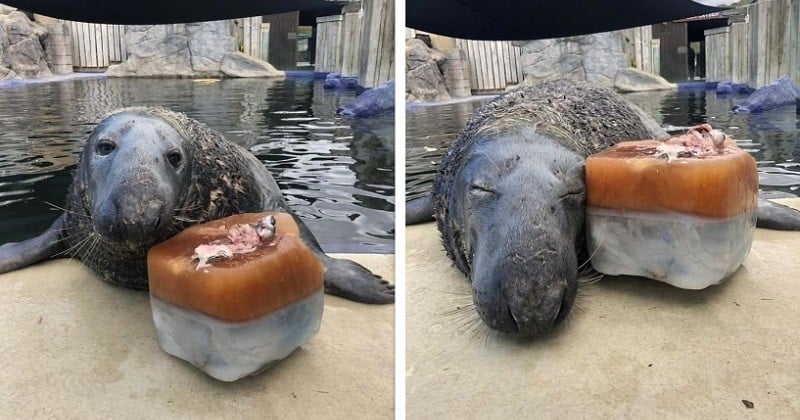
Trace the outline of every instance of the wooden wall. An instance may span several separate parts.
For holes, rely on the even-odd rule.
[[[749,78],[749,58],[750,40],[748,34],[749,30],[746,22],[737,22],[730,25],[729,40],[730,47],[728,56],[729,57],[731,81],[738,83],[747,83]]]
[[[360,51],[359,80],[364,87],[374,87],[394,77],[394,30],[395,26],[394,17],[394,0],[368,0],[363,3],[363,19],[360,40]]]
[[[705,39],[705,76],[708,81],[731,81],[731,69],[729,52],[730,50],[730,27],[722,27],[704,31]]]
[[[358,77],[360,68],[360,52],[362,25],[363,20],[362,13],[358,10],[354,10],[346,8],[342,16],[343,17],[341,31],[341,67],[338,72],[343,76],[350,77]]]
[[[471,91],[476,92],[489,92],[505,90],[507,86],[521,83],[523,77],[520,56],[520,48],[507,41],[482,41],[455,39],[456,46],[466,52],[469,70]]]
[[[658,63],[661,63],[654,57],[653,48],[652,26],[643,26],[621,30],[625,41],[624,48],[628,56],[631,66],[649,73],[658,74],[660,69]],[[658,50],[655,50],[656,54],[658,54]]]
[[[126,56],[124,37],[125,29],[124,25],[111,25],[74,22],[68,22],[70,27],[72,50],[72,62],[74,67],[85,69],[104,69],[111,64],[124,61]]]
[[[787,75],[796,82],[800,82],[800,0],[770,0],[749,5],[741,9],[741,14],[748,16],[730,23],[727,29],[728,43],[724,44],[715,39],[720,35],[713,30],[706,31],[707,69],[724,68],[718,75],[708,74],[707,79],[711,81],[725,81],[730,80],[737,83],[747,83],[756,89],[770,83],[782,76]]]
[[[280,70],[292,70],[296,69],[297,61],[297,35],[299,23],[299,11],[277,14],[263,16],[263,22],[269,24],[269,41],[268,62]]]
[[[800,38],[798,34],[800,27],[800,0],[773,0],[753,4],[748,6],[750,47],[749,52],[749,84],[754,87],[760,87],[770,83],[783,75],[787,75],[797,82],[800,71],[798,67],[798,48],[800,48]]]
[[[261,29],[262,19],[261,15],[256,17],[249,17],[241,19],[242,31],[242,41],[243,53],[253,57],[261,58]]]
[[[360,69],[360,47],[363,19],[359,9],[347,6],[341,15],[317,17],[316,34],[315,65],[315,71],[336,73],[346,77],[358,77]]]
[[[322,72],[341,73],[341,51],[343,46],[342,37],[342,25],[343,17],[340,15],[320,17],[316,18],[316,41],[315,64],[315,71]]]

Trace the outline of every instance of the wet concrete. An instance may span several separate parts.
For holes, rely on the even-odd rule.
[[[359,304],[326,295],[321,331],[305,345],[267,372],[232,383],[216,381],[190,365],[161,351],[156,341],[148,294],[110,285],[99,280],[78,261],[56,260],[0,276],[0,417],[29,418],[220,418],[224,417],[301,419],[310,418],[345,418],[367,416],[371,418],[394,418],[394,305],[378,306]],[[394,255],[346,255],[390,280],[394,278]]]
[[[577,304],[567,321],[546,337],[530,341],[515,341],[487,331],[471,307],[470,284],[445,256],[435,224],[407,227],[407,413],[409,418],[705,418],[800,418],[800,232],[757,230],[751,252],[742,267],[723,284],[700,291],[681,290],[652,280],[629,277],[607,277],[598,283],[581,287]],[[800,199],[778,200],[800,209]]]

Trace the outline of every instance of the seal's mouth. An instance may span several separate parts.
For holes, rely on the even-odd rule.
[[[574,294],[566,288],[560,296],[551,301],[519,306],[504,299],[493,304],[488,304],[476,293],[473,297],[478,312],[483,321],[491,328],[502,333],[521,338],[533,338],[550,332],[568,316],[574,301]],[[535,302],[536,298],[532,296],[529,302]]]
[[[473,301],[482,320],[492,329],[517,337],[537,337],[550,331],[568,316],[573,304],[577,291],[577,266],[569,254],[575,251],[567,247],[563,249],[552,248],[538,243],[539,247],[526,250],[517,248],[509,250],[502,247],[490,251],[483,255],[479,250],[476,254],[472,276],[473,284]]]
[[[97,212],[98,216],[93,219],[95,230],[109,242],[119,244],[130,249],[136,249],[157,242],[166,229],[164,216],[165,210],[162,205],[128,206],[116,202],[103,207]]]

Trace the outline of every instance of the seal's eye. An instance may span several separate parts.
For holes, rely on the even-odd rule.
[[[114,151],[116,147],[115,143],[110,140],[104,139],[99,141],[96,147],[96,150],[99,155],[104,156],[109,154]]]
[[[497,191],[490,185],[486,183],[482,182],[473,182],[470,186],[470,193],[481,196],[485,196],[490,195],[497,194]]]
[[[172,166],[177,168],[181,163],[182,159],[182,154],[178,151],[172,151],[167,154],[167,159]]]

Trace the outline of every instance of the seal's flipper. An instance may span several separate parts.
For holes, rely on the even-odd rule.
[[[45,232],[34,238],[17,243],[13,242],[4,244],[0,247],[0,273],[4,273],[20,269],[53,256],[59,253],[65,248],[62,240],[61,242],[61,233],[66,217],[63,213]]]
[[[776,203],[763,199],[759,199],[757,213],[757,227],[762,228],[778,230],[800,231],[800,211],[787,206]]]
[[[406,225],[418,224],[432,221],[434,220],[435,200],[432,194],[427,196],[419,198],[406,202]]]
[[[362,303],[377,304],[386,304],[394,302],[394,285],[372,273],[368,269],[353,261],[328,257],[324,261],[325,268],[324,283],[326,293]]]
[[[298,216],[292,213],[300,231],[300,235],[303,240],[314,252],[323,263],[325,268],[324,283],[326,293],[338,296],[358,302],[376,304],[386,304],[394,302],[394,286],[379,276],[372,273],[366,268],[350,260],[333,258],[326,255],[317,241],[313,234]]]

